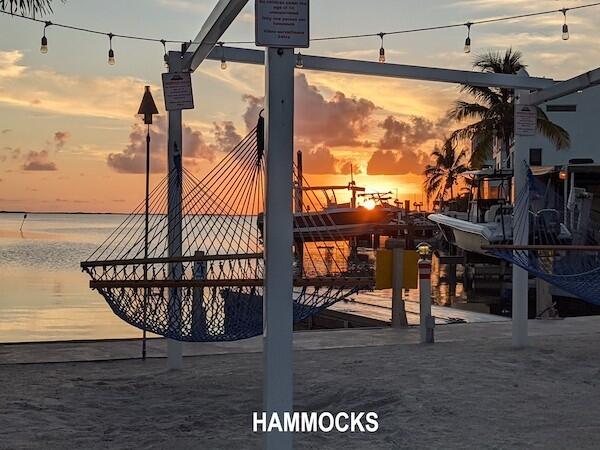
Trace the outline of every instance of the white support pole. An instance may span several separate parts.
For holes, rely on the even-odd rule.
[[[182,110],[168,111],[169,126],[168,131],[168,171],[169,175],[168,186],[168,247],[167,252],[169,257],[182,256],[182,207],[181,203],[182,195]],[[181,309],[181,288],[169,288],[168,317],[170,327],[180,327]],[[167,338],[167,366],[170,370],[182,368],[182,342]],[[170,51],[169,56],[169,72],[177,72],[181,70],[181,53]],[[178,280],[182,275],[182,263],[170,263],[169,268],[169,278]]]
[[[268,48],[266,54],[265,122],[266,170],[265,233],[264,245],[265,263],[263,352],[264,366],[263,408],[269,419],[274,412],[283,420],[283,412],[293,412],[293,363],[292,344],[293,320],[293,214],[292,210],[293,186],[293,125],[294,103],[294,54],[292,49]],[[275,432],[265,434],[265,448],[271,450],[284,450],[292,448],[292,434]]]
[[[525,197],[518,203],[519,207],[514,209],[513,228],[513,245],[527,245],[529,240],[529,195],[524,192],[527,187],[527,168],[525,163],[528,159],[528,147],[529,139],[525,136],[519,136],[515,131],[514,142],[514,156],[513,161],[515,206],[520,195]],[[527,345],[528,331],[528,272],[513,263],[512,288],[512,344],[516,347],[522,347]],[[521,96],[524,91],[516,90],[515,95],[515,103],[522,105]],[[527,75],[523,70],[522,75]]]
[[[419,290],[420,316],[420,331],[421,343],[434,343],[434,328],[435,324],[431,309],[431,269],[432,265],[431,260],[421,257],[418,262]]]

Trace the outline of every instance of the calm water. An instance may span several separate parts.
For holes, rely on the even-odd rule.
[[[141,337],[141,331],[129,326],[114,315],[100,295],[88,288],[89,277],[80,271],[79,262],[86,259],[126,217],[122,215],[29,214],[21,234],[19,230],[23,214],[0,213],[0,342],[118,338]],[[447,285],[440,281],[434,272],[433,283],[433,292],[438,304],[460,306],[465,304],[460,283],[457,287],[457,296],[449,296]],[[391,292],[380,291],[376,302],[382,306],[390,306]],[[407,298],[417,301],[418,297],[417,291],[406,292]]]
[[[19,230],[23,214],[1,213],[0,218],[0,342],[138,337],[142,332],[129,326],[113,315],[102,297],[88,288],[89,277],[80,271],[79,262],[86,258],[125,217],[116,215],[29,214],[20,234]]]

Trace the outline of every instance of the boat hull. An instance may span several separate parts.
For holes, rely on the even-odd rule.
[[[467,252],[475,253],[487,256],[494,256],[489,251],[481,248],[487,245],[512,244],[513,241],[511,221],[507,219],[505,223],[499,222],[474,223],[466,220],[448,216],[444,214],[433,214],[428,216],[429,220],[437,224],[447,242]],[[557,244],[567,244],[571,242],[571,235],[564,225],[560,223],[560,228],[552,237],[552,243]],[[542,244],[546,242],[538,241],[539,237],[530,236],[530,242]]]
[[[487,223],[479,224],[441,214],[433,214],[427,217],[432,221],[437,224],[448,243],[457,247],[464,251],[489,256],[488,251],[481,248],[485,245],[500,244],[512,242],[512,236],[511,231],[507,225],[502,231],[502,224],[492,223]]]

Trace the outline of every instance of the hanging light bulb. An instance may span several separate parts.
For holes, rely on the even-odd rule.
[[[224,42],[220,42],[218,43],[221,49],[221,62],[220,66],[222,70],[226,70],[227,68],[227,62],[225,58],[224,46]]]
[[[163,59],[165,68],[169,69],[169,58],[166,46],[166,42],[163,38],[160,42],[162,43],[164,51],[164,54]]]
[[[384,39],[385,33],[382,32],[378,34],[381,40],[381,47],[379,51],[379,60],[378,58],[379,63],[385,63],[386,61],[384,45],[383,41]]]
[[[115,62],[114,51],[112,48],[112,42],[113,34],[111,33],[108,34],[109,39],[109,43],[108,60],[108,64],[111,65],[115,65]]]
[[[468,23],[464,25],[466,25],[468,33],[466,39],[465,38],[464,53],[466,53],[467,54],[471,52],[471,39],[470,37],[471,23]]]
[[[48,52],[48,41],[46,35],[46,28],[52,24],[51,22],[47,21],[46,20],[45,25],[43,31],[43,35],[41,39],[40,53],[45,54]]]
[[[299,51],[296,57],[296,62],[295,64],[296,68],[303,68],[304,66],[303,61],[303,57],[301,53]]]
[[[562,40],[568,40],[570,36],[566,17],[566,12],[567,14],[568,9],[565,8],[561,10],[564,16],[564,23],[562,27]]]

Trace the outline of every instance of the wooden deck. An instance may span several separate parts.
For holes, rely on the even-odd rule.
[[[389,324],[391,320],[391,297],[385,297],[385,293],[369,292],[363,292],[352,297],[351,301],[342,301],[335,304],[326,310],[323,315],[330,315],[339,319],[357,323],[363,326],[384,326]],[[457,323],[481,323],[510,321],[510,318],[479,312],[444,306],[432,305],[432,313],[438,325]],[[416,301],[405,300],[405,306],[409,325],[419,325],[419,305]]]

